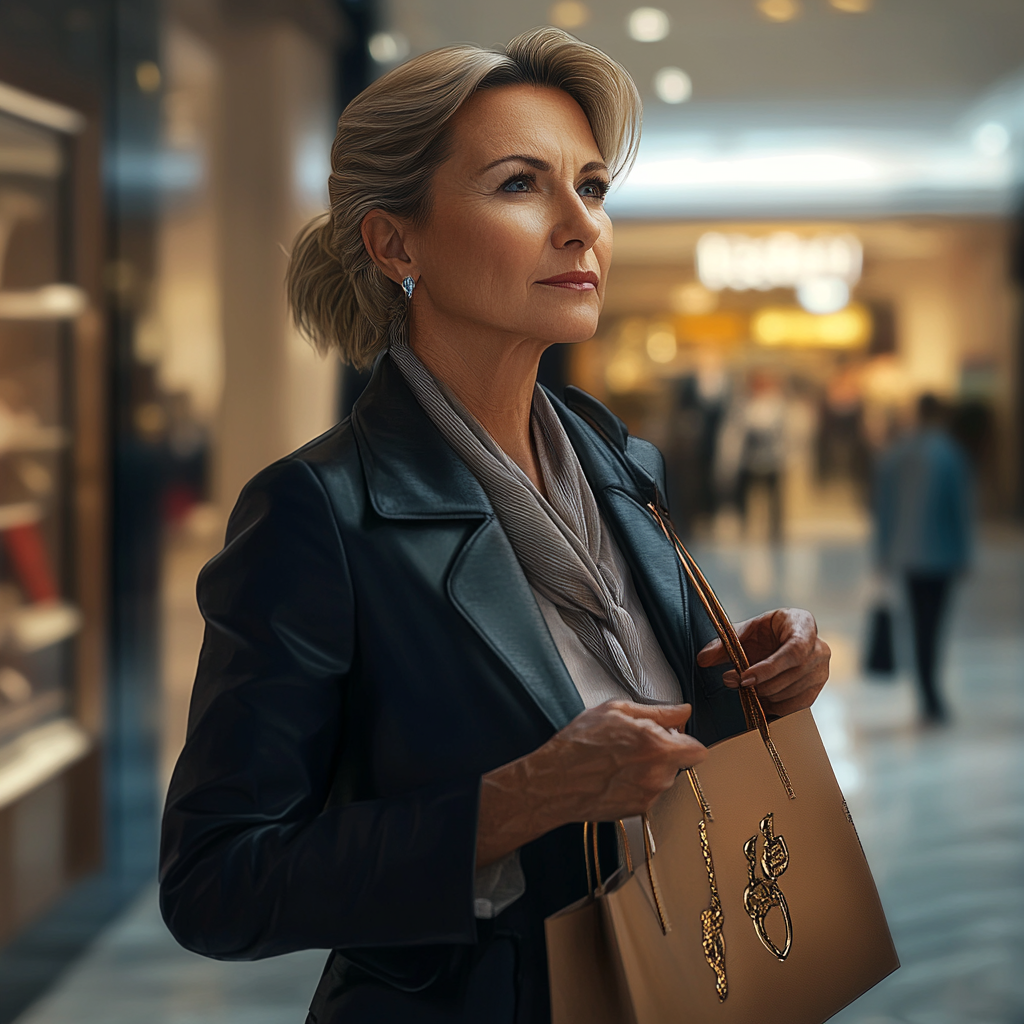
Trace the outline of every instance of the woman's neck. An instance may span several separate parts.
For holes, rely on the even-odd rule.
[[[415,353],[435,377],[442,381],[481,424],[495,442],[523,471],[543,493],[543,487],[530,428],[530,416],[539,360],[546,345],[534,339],[510,340],[509,336],[491,337],[485,332],[459,338],[460,332],[453,332],[442,338],[433,331],[416,330],[414,325],[409,342]]]

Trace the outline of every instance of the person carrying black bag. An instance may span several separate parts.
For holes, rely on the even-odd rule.
[[[967,568],[970,558],[973,511],[973,487],[965,454],[943,429],[943,407],[933,394],[923,394],[918,403],[918,429],[892,445],[879,461],[876,472],[874,497],[877,555],[881,569],[904,578],[913,624],[916,663],[924,721],[932,725],[947,721],[948,711],[938,689],[937,666],[939,631],[955,577]]]

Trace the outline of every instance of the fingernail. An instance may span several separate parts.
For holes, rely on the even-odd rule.
[[[747,674],[749,675],[744,675],[741,682],[743,686],[750,686],[754,685],[756,681],[756,677],[751,674]]]

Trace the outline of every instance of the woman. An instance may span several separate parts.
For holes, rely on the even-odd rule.
[[[181,943],[210,957],[252,959],[304,948],[333,949],[310,1010],[311,1022],[542,1022],[549,1017],[543,918],[585,894],[580,822],[637,816],[715,741],[744,729],[736,687],[754,684],[775,715],[809,706],[827,677],[828,651],[806,611],[771,612],[740,627],[756,663],[741,680],[718,669],[723,653],[645,504],[664,492],[662,458],[592,398],[572,389],[568,406],[534,386],[538,360],[548,345],[588,339],[596,329],[612,250],[603,194],[635,152],[641,102],[627,73],[605,55],[552,28],[521,35],[502,53],[466,46],[427,53],[381,78],[345,109],[332,155],[331,213],[299,236],[288,274],[296,321],[322,346],[375,373],[349,420],[257,476],[244,490],[229,524],[226,546],[199,577],[199,600],[207,625],[184,748],[170,788],[164,824],[161,889],[164,918]],[[614,835],[604,835],[604,855],[615,859]]]

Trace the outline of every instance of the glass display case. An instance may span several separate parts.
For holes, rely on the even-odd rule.
[[[75,599],[73,544],[73,339],[70,321],[84,309],[84,293],[65,282],[70,278],[69,153],[67,135],[0,112],[0,747],[49,719],[72,713],[74,689],[74,639],[83,621]]]

